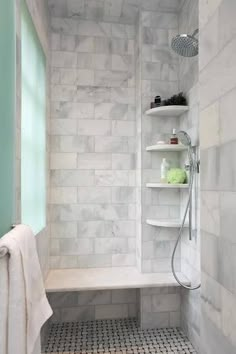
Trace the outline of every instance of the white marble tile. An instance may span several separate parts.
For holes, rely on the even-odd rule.
[[[90,53],[94,52],[94,45],[95,47],[94,41],[94,37],[84,36],[80,36],[80,35],[76,37],[76,44],[75,48],[76,52],[83,53]]]
[[[206,25],[204,29],[204,35],[202,38],[201,44],[202,50],[202,54],[199,59],[199,69],[202,70],[216,55],[219,49],[219,15],[217,10],[215,14],[214,14]]]
[[[220,235],[220,195],[218,192],[210,191],[202,191],[201,194],[201,201],[202,199],[201,208],[201,225],[202,229],[206,231],[215,235]]]
[[[96,169],[94,170],[101,169],[110,169],[111,167],[112,162],[111,159],[111,154],[105,153],[79,153],[78,156],[78,168],[81,169]]]
[[[61,48],[61,37],[59,33],[51,33],[51,41],[50,39],[51,46],[51,50],[54,51],[59,51]]]
[[[106,267],[111,267],[111,255],[96,255],[92,254],[94,255],[79,256],[77,257],[78,267],[81,268],[91,268],[96,267],[101,268],[101,267],[105,268]]]
[[[201,146],[202,149],[207,148],[214,146],[219,145],[220,141],[220,127],[219,104],[220,103],[216,102],[211,105],[201,112],[200,126]]]
[[[110,135],[111,131],[111,122],[107,120],[92,120],[88,119],[86,120],[79,120],[78,123],[78,134],[81,135],[85,135],[90,136],[88,135],[95,136],[105,136]]]
[[[90,239],[71,239],[67,238],[69,239],[60,239],[60,254],[63,255],[84,255],[93,253],[93,241]]]
[[[104,7],[104,14],[105,16],[120,17],[122,12],[123,0],[118,0],[114,2],[115,1],[109,0],[105,0]]]
[[[135,184],[135,180],[133,179],[133,175],[129,171],[123,170],[125,171],[117,170],[107,170],[109,171],[101,170],[96,170],[95,173],[95,184],[101,186],[134,186]]]
[[[135,123],[130,121],[112,121],[112,135],[115,136],[134,136],[135,134]]]
[[[153,295],[151,296],[152,300],[151,299],[152,303],[151,309],[155,314],[155,312],[178,311],[180,310],[180,295],[178,294],[163,294],[165,295],[159,294],[161,295]]]
[[[55,33],[59,33],[71,35],[76,35],[78,31],[77,24],[77,20],[73,19],[63,18],[56,17],[52,17],[51,21],[51,25],[52,29]]]
[[[82,153],[87,152],[93,152],[94,150],[94,139],[93,137],[81,136],[80,137],[76,136],[61,136],[60,139],[60,151],[63,152],[78,152]]]
[[[56,188],[51,188],[50,191],[50,203],[53,204],[57,204],[76,203],[77,201],[76,188],[72,187],[60,187]]]
[[[235,295],[234,295],[223,288],[221,289],[222,303],[222,328],[223,332],[227,339],[231,342],[233,346],[236,346],[236,337],[235,333],[236,329],[236,316],[235,311],[231,310],[235,308],[236,302]]]
[[[132,66],[132,58],[131,56],[119,55],[113,54],[112,57],[112,70],[119,71],[124,71],[126,72],[131,70]]]
[[[70,52],[68,51],[74,52],[75,48],[76,40],[76,36],[66,35],[61,34],[60,49],[63,51]]]
[[[90,186],[94,185],[94,171],[92,170],[78,170],[74,169],[76,170],[55,170],[51,171],[51,185],[54,186]]]
[[[51,98],[52,102],[59,101],[69,102],[74,99],[73,98],[75,93],[75,86],[73,85],[60,85],[56,84],[51,86]]]
[[[133,254],[116,254],[112,255],[112,267],[116,267],[129,266],[127,267],[135,266],[136,264],[136,256]]]
[[[113,235],[113,221],[79,221],[78,224],[78,237],[81,238],[86,237],[84,238],[108,237],[112,237]]]
[[[72,52],[54,51],[52,53],[52,65],[53,67],[62,68],[76,68],[77,64],[77,54]]]
[[[75,85],[77,81],[77,73],[76,68],[72,69],[68,69],[68,68],[66,69],[60,69],[59,74],[60,72],[60,83],[64,85],[68,85],[67,84],[71,85]]]
[[[112,293],[112,303],[115,304],[123,303],[125,304],[136,303],[137,297],[137,290],[135,289],[125,289],[123,290],[113,290]]]
[[[115,203],[125,203],[123,204],[131,203],[135,203],[136,199],[136,192],[134,187],[112,187],[112,202]]]
[[[122,86],[123,87],[127,87],[128,85],[128,81],[131,77],[131,74],[126,72],[101,70],[95,72],[95,85],[99,86],[103,86],[108,87],[106,86],[114,87],[118,87]]]
[[[75,169],[77,166],[77,155],[74,153],[51,153],[50,156],[50,168],[53,169],[60,169],[58,170],[65,169]]]
[[[74,102],[54,102],[52,105],[52,109],[51,113],[52,117],[62,118],[73,119],[85,119],[93,117],[94,113],[94,104],[92,103],[84,103],[82,102],[78,103]]]
[[[78,24],[77,30],[79,35],[89,36],[106,37],[111,35],[111,24],[102,22],[98,22],[90,21],[80,20]]]
[[[128,153],[129,151],[128,139],[129,138],[125,137],[101,136],[103,137],[95,137],[95,152],[105,152],[114,153],[112,152],[121,153]],[[115,163],[114,158],[112,158],[112,163]]]
[[[85,10],[85,0],[67,0],[67,16],[70,17],[81,17]]]
[[[50,122],[50,134],[55,135],[76,135],[77,124],[76,120],[68,119],[52,119]]]
[[[94,65],[95,59],[93,54],[91,53],[81,52],[80,54],[80,51],[77,55],[77,67],[80,69],[87,69],[91,70],[94,69]]]
[[[111,291],[107,290],[102,290],[104,291],[88,292],[80,292],[78,295],[78,302],[79,306],[90,305],[90,306],[95,305],[101,305],[110,304],[111,302]]]
[[[221,123],[220,130],[220,139],[221,143],[225,143],[230,141],[235,140],[235,126],[234,111],[236,95],[236,90],[234,89],[222,97],[219,104],[220,116],[220,125]]]
[[[235,213],[235,209],[236,193],[232,192],[221,192],[220,197],[220,223],[221,231],[220,229],[221,236],[230,241],[233,243],[236,243],[235,235],[234,230],[235,217],[236,217]]]
[[[111,38],[101,37],[96,37],[94,38],[95,44],[95,53],[104,54],[109,54],[111,51]]]
[[[144,62],[142,68],[142,75],[143,79],[148,80],[159,80],[161,77],[161,68],[160,63]]]
[[[130,170],[135,169],[135,155],[133,154],[112,154],[112,169],[117,170]]]
[[[76,237],[77,233],[77,223],[75,222],[64,222],[62,223],[58,222],[56,223],[52,223],[50,224],[51,232],[51,237],[56,238],[72,238]]]
[[[131,106],[127,104],[117,103],[113,102],[115,103],[102,102],[95,105],[95,118],[98,119],[102,119],[123,120],[134,120],[132,116]],[[124,77],[123,73],[118,73],[119,77]],[[127,79],[128,77],[129,76],[125,76]]]
[[[95,250],[95,254],[106,254],[127,253],[128,245],[128,243],[127,238],[116,238],[118,239],[110,238],[99,238],[94,240]]]
[[[236,45],[236,41],[235,39],[228,43],[224,48],[212,61],[210,66],[205,68],[201,73],[200,99],[200,104],[202,108],[204,108],[235,87],[235,83],[234,79],[236,71],[235,61],[236,51],[235,52]],[[227,61],[227,65],[223,64]]]
[[[100,319],[108,319],[123,318],[127,318],[128,316],[128,305],[126,304],[115,304],[111,305],[99,305],[95,307],[95,319],[99,320]]]
[[[111,189],[108,187],[79,187],[78,190],[78,202],[81,203],[110,203],[111,201]]]

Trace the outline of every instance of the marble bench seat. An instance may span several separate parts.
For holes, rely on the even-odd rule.
[[[49,292],[86,291],[91,290],[126,289],[137,288],[135,289],[162,287],[172,287],[179,286],[171,273],[141,273],[134,267],[118,267],[116,268],[100,268],[78,269],[54,269],[50,270],[45,283],[46,291]],[[180,273],[178,273],[179,279],[187,285],[190,285],[189,281]]]

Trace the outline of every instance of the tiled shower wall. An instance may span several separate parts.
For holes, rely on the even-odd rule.
[[[52,57],[51,78],[51,157],[50,161],[51,179],[51,251],[50,259],[52,268],[125,266],[136,265],[136,252],[139,269],[145,272],[169,272],[171,254],[177,234],[175,230],[159,229],[146,225],[146,218],[178,218],[180,214],[180,193],[176,191],[158,191],[147,189],[145,183],[160,180],[160,167],[162,158],[167,157],[173,166],[179,166],[179,154],[146,153],[146,146],[155,143],[162,138],[168,140],[173,128],[179,129],[179,120],[173,117],[169,120],[146,117],[145,113],[156,94],[166,98],[178,92],[178,57],[170,50],[170,41],[178,31],[178,19],[179,1],[144,1],[140,3],[138,20],[134,26],[134,19],[123,13],[114,19],[105,17],[106,7],[101,7],[102,2],[88,3],[76,10],[69,1],[66,9],[62,6],[55,6],[55,0],[50,0],[52,37],[51,42]],[[177,269],[180,270],[180,251],[177,256]],[[138,16],[136,2],[132,4]],[[134,61],[135,44],[137,56]],[[142,210],[136,207],[142,204]]]
[[[135,205],[136,201],[135,184],[136,153],[135,138],[135,104],[134,25],[130,25],[92,20],[77,19],[76,13],[69,18],[55,17],[60,15],[52,8],[51,28],[52,32],[51,45],[52,62],[51,67],[51,151],[50,165],[51,181],[51,241],[50,260],[52,268],[128,266],[136,265],[135,246]],[[90,17],[96,12],[96,6],[94,2]]]
[[[197,146],[197,152],[199,152],[199,84],[199,75],[198,56],[191,58],[186,58],[180,57],[179,76],[180,91],[183,91],[187,96],[189,107],[189,111],[180,118],[180,127],[190,135],[193,145]],[[193,286],[198,285],[200,281],[200,223],[199,219],[200,203],[200,177],[196,174],[193,192],[193,238],[190,242],[188,232],[184,233],[181,244],[181,272],[189,279],[191,279]],[[185,331],[197,350],[200,352],[200,314],[201,310],[200,301],[200,290],[190,291],[182,289],[181,298],[182,298],[181,307],[181,324]],[[179,14],[179,32],[192,34],[198,27],[198,12],[199,0],[185,0]],[[188,193],[187,191],[181,191],[181,204],[182,214],[186,205]],[[184,165],[186,158],[186,154],[182,155],[182,164]]]
[[[170,48],[170,42],[173,36],[177,34],[178,28],[178,2],[172,2],[173,6],[171,10],[166,8],[164,1],[162,4],[153,2],[151,7],[147,7],[141,12],[140,17],[139,29],[140,33],[139,40],[141,81],[140,86],[140,97],[136,100],[141,102],[141,113],[139,117],[137,114],[137,122],[140,126],[138,138],[141,151],[140,154],[140,171],[137,172],[141,174],[141,205],[142,209],[140,253],[141,261],[141,270],[144,272],[170,272],[170,259],[174,244],[177,234],[176,230],[153,227],[146,224],[146,219],[175,219],[179,217],[180,211],[180,192],[173,190],[158,190],[146,188],[146,182],[160,182],[160,169],[162,158],[165,157],[170,161],[172,167],[179,165],[179,155],[175,153],[169,153],[147,152],[145,147],[156,144],[158,140],[168,140],[172,132],[173,128],[179,129],[179,122],[177,118],[171,118],[149,117],[145,115],[145,111],[150,108],[150,103],[156,95],[160,95],[162,99],[167,98],[178,92],[178,58]],[[180,269],[180,261],[179,263],[180,252],[177,255],[177,269]]]
[[[201,353],[208,354],[218,354],[222,353],[229,354],[236,352],[236,247],[235,229],[236,209],[235,159],[236,139],[235,112],[236,90],[236,28],[235,24],[236,2],[231,0],[211,1],[200,0],[200,131],[202,168],[201,179],[201,226],[202,230],[201,251],[202,286],[201,297],[202,312],[201,331],[201,341],[203,345]]]
[[[75,321],[86,321],[106,319],[125,318],[132,318],[137,317],[138,307],[138,289],[123,289],[121,290],[108,290],[92,291],[74,292],[52,293],[48,293],[48,298],[54,312],[50,322],[55,323]]]

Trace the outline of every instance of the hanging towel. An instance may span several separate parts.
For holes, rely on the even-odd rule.
[[[0,333],[0,343],[5,345],[4,351],[1,353],[2,347],[1,345],[0,354],[31,354],[34,348],[42,326],[48,318],[52,315],[52,311],[47,299],[37,253],[35,238],[30,228],[24,225],[18,225],[11,231],[2,238],[0,240],[0,309],[4,316],[0,316],[0,329],[4,329]],[[6,339],[2,338],[4,335]]]

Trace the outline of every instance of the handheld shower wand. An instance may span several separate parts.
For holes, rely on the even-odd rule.
[[[189,167],[189,193],[187,202],[182,221],[177,240],[175,244],[174,249],[172,255],[171,262],[172,272],[177,282],[183,287],[188,290],[196,290],[200,288],[201,284],[197,284],[199,285],[193,287],[185,285],[179,280],[175,271],[174,261],[175,257],[176,250],[179,243],[183,234],[184,227],[188,211],[189,213],[189,240],[193,239],[192,238],[192,193],[194,181],[194,176],[197,171],[198,173],[198,161],[196,161],[196,157],[194,153],[193,148],[191,141],[191,139],[188,134],[184,131],[179,131],[177,135],[178,135],[180,142],[184,145],[188,147]]]

